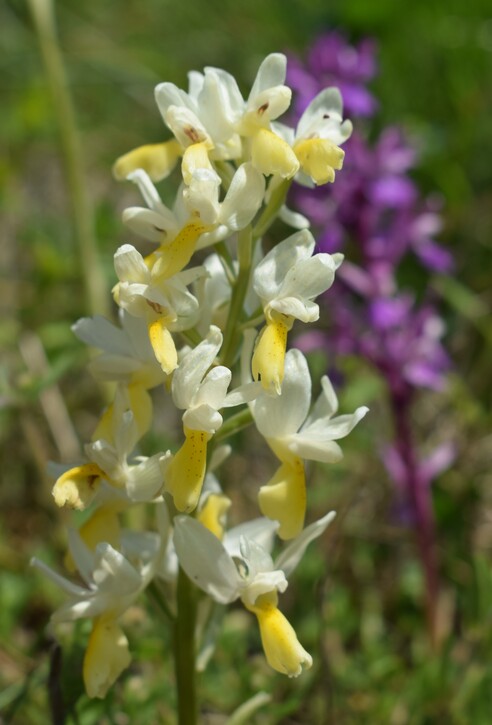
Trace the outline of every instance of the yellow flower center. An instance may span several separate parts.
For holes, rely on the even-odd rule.
[[[335,169],[339,170],[343,167],[344,151],[327,139],[315,138],[301,140],[294,145],[294,151],[303,171],[312,178],[317,185],[333,182],[335,178]]]

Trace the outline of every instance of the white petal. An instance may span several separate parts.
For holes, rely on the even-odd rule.
[[[174,237],[177,231],[176,220],[164,217],[156,212],[151,210],[138,207],[129,207],[123,212],[122,219],[125,224],[135,233],[155,243],[164,243],[167,237]]]
[[[340,123],[342,119],[343,107],[342,97],[337,87],[330,87],[323,90],[312,100],[305,110],[300,119],[297,127],[296,134],[296,139],[305,138],[323,126],[328,119],[325,118],[327,115],[334,118]]]
[[[259,68],[250,93],[249,99],[251,100],[265,90],[276,86],[284,84],[286,74],[287,60],[285,55],[280,53],[272,53],[264,59]]]
[[[343,459],[343,453],[339,445],[333,441],[328,439],[321,434],[317,436],[310,432],[306,435],[300,433],[293,435],[287,440],[284,441],[290,451],[302,459],[328,463],[337,463]]]
[[[194,401],[195,405],[205,404],[209,405],[217,410],[222,407],[227,393],[227,389],[230,383],[232,375],[231,371],[227,368],[223,366],[218,366],[211,369],[204,378]]]
[[[254,406],[254,418],[259,431],[265,438],[281,438],[297,432],[307,416],[310,404],[311,394],[311,380],[308,365],[304,356],[297,348],[287,351],[285,362],[281,396],[273,396],[263,393],[256,400]]]
[[[240,541],[240,556],[244,562],[248,569],[247,578],[256,576],[257,574],[265,572],[273,572],[274,568],[273,561],[270,553],[263,548],[258,542],[242,537]]]
[[[279,296],[295,296],[301,299],[313,299],[331,287],[333,283],[335,275],[335,264],[330,254],[322,253],[309,258],[298,261],[287,273],[279,291]]]
[[[255,541],[258,544],[266,551],[270,553],[273,548],[274,539],[274,535],[279,526],[278,522],[269,519],[265,517],[261,517],[241,524],[227,531],[224,536],[223,543],[231,557],[241,557],[240,544],[241,538]]]
[[[315,246],[314,238],[308,230],[301,230],[274,247],[255,268],[253,286],[256,293],[263,299],[270,300],[276,296],[289,270],[297,264],[300,260],[309,258]]]
[[[92,575],[95,565],[95,558],[93,553],[85,543],[78,532],[72,528],[68,528],[68,541],[70,553],[77,568],[81,576],[86,583],[90,585],[92,581]]]
[[[92,318],[83,318],[78,320],[71,328],[74,333],[80,340],[93,347],[115,354],[124,355],[128,355],[130,350],[130,345],[124,331],[114,325],[104,317],[98,315]]]
[[[182,105],[191,109],[195,109],[196,105],[192,99],[186,93],[170,82],[166,82],[157,85],[155,89],[155,98],[160,112],[165,122],[166,120],[166,114],[170,106],[180,106]]]
[[[318,304],[311,301],[290,296],[291,297],[279,297],[279,298],[272,301],[270,307],[283,314],[287,315],[306,323],[318,321],[319,317],[319,308]]]
[[[241,594],[241,599],[247,604],[251,606],[255,604],[257,598],[262,595],[273,591],[284,592],[288,585],[284,572],[280,569],[276,570],[258,573],[247,585]]]
[[[138,591],[141,583],[141,578],[139,574],[136,570],[120,552],[116,550],[108,543],[99,543],[96,548],[95,556],[96,564],[93,574],[94,583],[99,586],[103,586],[106,591],[110,591],[124,595]]]
[[[338,410],[338,400],[334,389],[329,379],[326,375],[321,378],[322,390],[316,401],[310,414],[306,421],[305,425],[306,427],[312,424],[315,420],[323,418],[328,419],[332,417]]]
[[[164,458],[163,454],[157,454],[134,466],[132,466],[126,481],[126,490],[132,501],[151,501],[159,494],[163,487],[163,483],[162,462]]]
[[[222,407],[234,407],[238,405],[248,403],[256,399],[263,390],[263,386],[260,382],[256,383],[252,382],[240,386],[228,394],[223,402]]]
[[[262,204],[265,190],[265,183],[264,176],[253,167],[251,163],[243,163],[234,175],[233,179],[221,206],[219,220],[228,226],[231,231],[242,229],[250,223]]]
[[[174,543],[180,564],[189,578],[199,587],[217,601],[224,604],[234,601],[239,595],[241,580],[235,564],[219,539],[215,536],[196,520],[186,516],[179,516],[175,518]]]
[[[114,256],[114,263],[116,274],[121,281],[145,284],[149,279],[149,272],[141,254],[131,245],[125,244],[118,248]]]
[[[30,564],[41,571],[67,594],[74,597],[81,598],[85,597],[89,594],[88,590],[74,584],[70,581],[53,570],[42,561],[34,557],[30,560]]]
[[[127,178],[137,185],[149,209],[172,221],[174,216],[168,208],[162,201],[155,187],[147,173],[141,169],[137,169],[129,174]]]
[[[173,375],[172,388],[172,393],[174,401],[177,407],[183,409],[187,409],[190,405],[199,388],[201,381],[213,362],[222,344],[222,334],[219,328],[211,326],[207,337],[192,350],[185,355]]]
[[[321,419],[316,420],[308,426],[303,426],[302,433],[307,436],[319,433],[323,431],[328,440],[337,440],[348,435],[351,431],[367,413],[369,409],[365,406],[361,406],[352,414],[347,414],[335,417],[329,420]]]
[[[309,543],[319,537],[326,529],[331,522],[335,518],[336,514],[333,510],[317,521],[306,527],[301,534],[292,541],[282,552],[275,562],[275,567],[283,570],[287,579],[297,566],[301,559]]]
[[[207,130],[194,112],[188,108],[181,106],[177,106],[171,105],[167,111],[164,120],[175,136],[178,142],[185,148],[195,143],[205,141],[211,145],[211,140]]]
[[[301,214],[292,210],[285,205],[283,205],[279,212],[279,218],[286,224],[296,229],[306,229],[310,227],[310,221],[308,218]]]
[[[214,408],[207,404],[203,404],[186,410],[183,416],[183,423],[185,427],[193,430],[204,431],[213,434],[222,426],[223,419],[220,413]]]

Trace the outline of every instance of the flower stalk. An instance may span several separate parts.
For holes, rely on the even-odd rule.
[[[195,634],[196,628],[196,593],[190,580],[180,566],[177,582],[177,615],[174,627],[173,649],[174,655],[177,697],[178,721],[179,725],[197,725],[198,706],[197,708],[196,646]]]
[[[29,5],[39,43],[60,136],[60,143],[72,210],[73,220],[78,244],[87,308],[93,314],[109,314],[109,305],[106,284],[100,263],[94,231],[94,216],[85,178],[82,148],[76,122],[75,113],[56,31],[54,6],[52,0],[29,0]]]

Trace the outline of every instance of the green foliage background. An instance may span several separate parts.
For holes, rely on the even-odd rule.
[[[284,597],[285,609],[317,663],[311,672],[292,683],[267,670],[250,616],[238,609],[227,621],[210,667],[202,678],[203,722],[217,723],[260,688],[272,693],[274,703],[256,714],[257,723],[389,723],[393,725],[439,723],[490,724],[492,708],[492,548],[491,343],[492,14],[489,2],[366,0],[281,0],[217,1],[122,0],[56,2],[59,35],[83,147],[84,171],[95,213],[95,227],[108,296],[113,282],[112,255],[125,238],[119,211],[135,201],[134,191],[113,181],[110,171],[114,158],[137,144],[163,140],[163,125],[153,101],[153,86],[166,79],[185,86],[187,70],[213,64],[229,69],[247,89],[263,56],[277,49],[303,53],[317,33],[338,27],[352,39],[372,35],[379,44],[380,75],[372,86],[381,103],[378,124],[402,124],[421,144],[421,162],[416,175],[423,191],[441,193],[445,202],[443,241],[452,248],[457,264],[453,277],[423,279],[421,270],[409,266],[406,282],[417,290],[429,283],[440,295],[448,328],[447,341],[455,365],[447,393],[422,395],[415,410],[415,427],[423,448],[449,438],[457,443],[458,459],[434,486],[442,577],[440,612],[441,647],[429,649],[421,604],[422,583],[411,534],[390,524],[391,486],[374,451],[390,431],[383,384],[357,360],[348,362],[344,406],[369,403],[372,416],[346,441],[343,465],[312,473],[311,518],[331,507],[340,511],[335,530],[312,551]],[[1,212],[0,285],[2,365],[0,376],[1,531],[0,640],[0,708],[4,721],[22,724],[56,722],[57,686],[61,684],[67,723],[173,723],[174,695],[168,637],[163,627],[139,608],[129,613],[134,665],[104,703],[90,701],[83,695],[79,671],[87,627],[82,625],[64,639],[61,671],[44,628],[60,594],[27,567],[33,554],[59,567],[65,544],[63,518],[54,508],[45,471],[47,459],[59,460],[89,437],[105,397],[86,372],[87,353],[71,336],[70,323],[87,313],[57,127],[27,4],[11,0],[0,6],[1,134],[7,145],[0,161]],[[55,409],[68,411],[71,429],[52,430],[47,412],[56,397]],[[255,511],[251,492],[244,513]]]

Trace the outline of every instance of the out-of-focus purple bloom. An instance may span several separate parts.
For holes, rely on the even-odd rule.
[[[400,266],[410,252],[429,270],[444,273],[452,268],[452,256],[433,239],[441,230],[440,199],[421,199],[416,185],[408,174],[417,161],[416,151],[397,127],[387,127],[374,142],[369,143],[356,123],[356,130],[347,144],[344,167],[335,184],[311,189],[296,187],[292,195],[292,204],[309,218],[316,230],[318,248],[325,252],[348,251],[347,258],[337,274],[337,310],[322,343],[337,355],[358,354],[369,360],[384,376],[392,397],[407,410],[417,388],[443,389],[450,361],[441,342],[444,328],[431,300],[426,298],[419,304],[412,293],[399,289],[398,276]],[[374,43],[365,40],[356,47],[351,47],[340,33],[331,33],[320,37],[312,47],[305,65],[295,58],[290,60],[289,81],[298,92],[296,110],[298,114],[322,87],[333,84],[340,87],[346,108],[356,116],[368,116],[375,110],[374,100],[365,86],[376,74]],[[307,350],[321,345],[320,333],[302,337],[298,342]],[[358,104],[361,98],[372,99],[362,110]],[[355,85],[360,93],[352,94]]]
[[[453,462],[455,451],[451,443],[438,446],[424,461],[419,457],[413,438],[410,413],[415,391],[420,388],[443,389],[450,361],[441,342],[444,325],[428,295],[419,304],[412,293],[399,288],[399,270],[408,254],[412,253],[427,270],[447,273],[452,267],[452,256],[433,239],[442,226],[438,203],[433,199],[420,200],[417,186],[408,174],[417,161],[415,149],[397,128],[386,128],[375,142],[369,144],[356,122],[355,131],[345,147],[346,155],[343,168],[334,185],[321,186],[315,189],[294,188],[290,202],[309,218],[315,228],[319,249],[330,253],[343,250],[347,254],[328,299],[337,299],[336,313],[331,316],[329,331],[302,336],[296,343],[306,351],[323,347],[339,355],[359,355],[372,363],[386,382],[394,423],[394,441],[383,448],[382,459],[396,489],[395,513],[400,521],[415,526],[426,583],[426,601],[431,637],[435,635],[438,582],[434,519],[429,488],[433,479]],[[348,116],[371,117],[377,104],[365,85],[375,74],[375,47],[367,40],[352,48],[338,32],[320,37],[312,47],[305,64],[291,58],[288,74],[290,85],[299,92],[293,109],[299,114],[325,85],[339,86]]]
[[[347,114],[366,117],[372,115],[377,108],[377,101],[365,85],[376,75],[375,44],[370,40],[363,40],[356,46],[349,45],[341,33],[332,32],[319,37],[310,50],[307,61],[304,65],[294,56],[289,58],[287,81],[296,93],[296,112],[300,115],[318,92],[329,86],[337,86],[341,92]]]

